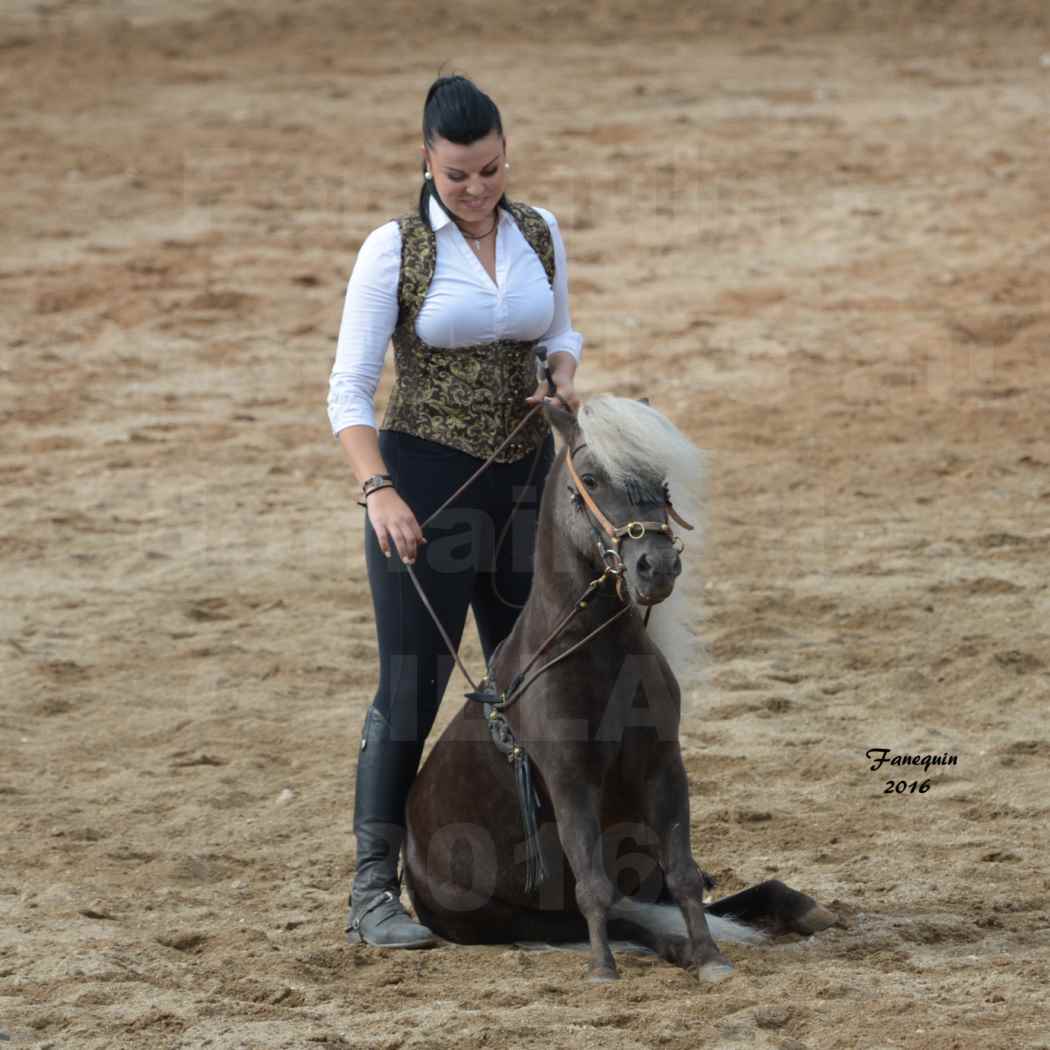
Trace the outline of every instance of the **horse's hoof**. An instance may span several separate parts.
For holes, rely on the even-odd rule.
[[[806,935],[810,935],[834,925],[838,920],[836,915],[822,906],[816,905],[802,916],[792,921],[791,925],[794,932]]]
[[[700,981],[714,984],[722,981],[732,975],[733,967],[725,957],[719,953],[698,967],[697,974]]]
[[[607,983],[615,981],[619,979],[619,975],[615,968],[603,967],[599,967],[590,969],[588,977],[590,982],[595,983]]]

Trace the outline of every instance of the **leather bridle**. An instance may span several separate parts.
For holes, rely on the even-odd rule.
[[[658,532],[669,536],[679,554],[684,546],[666,519],[659,521],[631,521],[621,526],[614,526],[596,503],[575,468],[573,458],[585,445],[574,448],[570,445],[566,453],[566,465],[574,484],[569,486],[570,492],[594,517],[590,522],[602,561],[604,571],[591,581],[521,670],[517,672],[505,691],[496,691],[489,672],[467,697],[486,704],[491,718],[517,700],[533,681],[554,665],[587,643],[630,610],[633,604],[624,591],[624,567],[620,547],[625,539],[641,539],[648,532]],[[586,608],[592,596],[611,575],[616,581],[615,590],[621,606],[582,639],[534,670],[535,665],[578,613]],[[675,511],[665,494],[664,509],[671,518],[685,529],[694,528]],[[647,626],[653,606],[648,606],[643,623]]]
[[[576,470],[573,459],[586,446],[585,442],[574,448],[570,446],[566,454],[566,466],[574,484],[569,487],[574,499],[584,506],[591,516],[590,523],[595,533],[598,549],[607,573],[617,578],[617,593],[622,601],[626,601],[622,590],[624,565],[620,549],[624,539],[641,539],[649,532],[661,533],[669,537],[678,553],[684,549],[682,542],[675,534],[666,517],[661,521],[641,521],[633,520],[616,527],[601,510]],[[692,531],[694,527],[677,514],[665,490],[664,509],[667,515],[684,529]]]

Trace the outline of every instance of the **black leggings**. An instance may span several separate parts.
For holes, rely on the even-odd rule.
[[[496,645],[509,633],[527,597],[531,586],[538,507],[545,479],[554,458],[553,439],[550,435],[537,451],[511,464],[493,463],[456,501],[423,530],[428,542],[420,546],[412,568],[453,643],[459,646],[469,606],[473,611],[487,663]],[[430,730],[455,663],[392,544],[390,559],[383,555],[366,513],[365,554],[375,613],[381,674],[374,705],[390,724],[392,739],[422,745]],[[382,430],[379,436],[379,448],[397,489],[421,525],[483,462],[456,449],[399,432]],[[521,501],[512,520],[510,515],[520,495]]]

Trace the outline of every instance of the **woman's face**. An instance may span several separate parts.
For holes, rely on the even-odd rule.
[[[459,220],[469,223],[485,222],[502,195],[506,184],[506,142],[496,130],[468,145],[458,145],[438,136],[430,148],[423,147],[424,158],[438,193],[446,206]]]

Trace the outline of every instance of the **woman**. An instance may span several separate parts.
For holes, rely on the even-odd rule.
[[[423,112],[423,181],[418,212],[372,231],[360,249],[349,283],[328,400],[331,425],[361,486],[366,508],[366,560],[375,613],[380,661],[378,691],[366,716],[358,759],[354,817],[357,857],[347,928],[351,940],[387,947],[426,947],[436,943],[432,932],[409,916],[399,900],[398,861],[404,834],[404,804],[454,662],[403,566],[412,568],[449,637],[459,646],[468,608],[472,608],[486,659],[509,632],[529,592],[536,511],[554,447],[541,412],[534,415],[478,479],[423,531],[421,524],[489,458],[549,389],[537,380],[535,346],[545,344],[557,395],[574,410],[579,405],[572,386],[583,340],[570,326],[564,246],[552,214],[509,201],[504,194],[509,166],[499,109],[471,81],[455,75],[440,78],[429,88]],[[389,340],[393,339],[397,376],[382,427],[377,429],[372,404]]]

